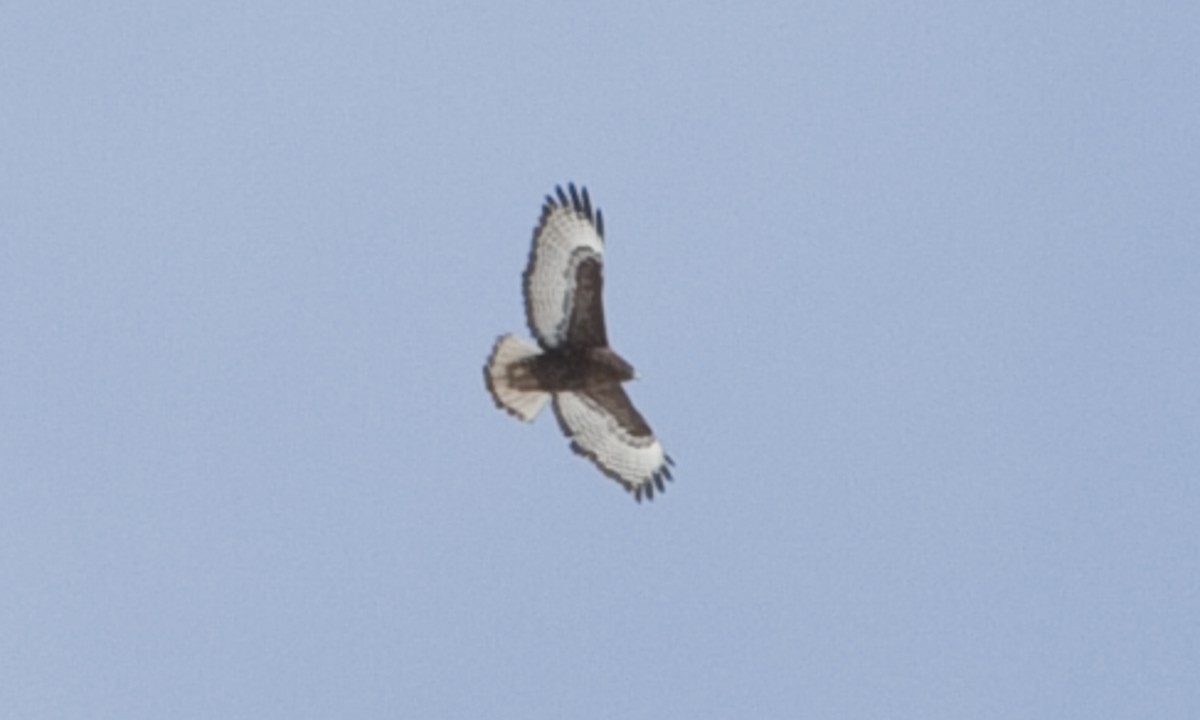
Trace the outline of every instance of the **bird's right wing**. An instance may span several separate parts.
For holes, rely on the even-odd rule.
[[[571,183],[565,193],[561,187],[556,188],[556,198],[547,196],[539,223],[534,232],[529,262],[523,278],[527,318],[530,329],[543,348],[551,349],[567,345],[594,346],[607,344],[601,299],[603,255],[603,217],[598,209],[593,211],[586,187],[579,193]]]

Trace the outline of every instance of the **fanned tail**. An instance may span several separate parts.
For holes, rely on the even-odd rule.
[[[550,394],[539,389],[535,379],[529,372],[526,361],[542,353],[540,347],[513,335],[505,335],[498,339],[484,369],[485,383],[497,406],[525,422],[531,422],[550,399]]]

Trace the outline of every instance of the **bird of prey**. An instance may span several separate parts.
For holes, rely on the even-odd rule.
[[[591,460],[604,474],[618,482],[639,501],[664,490],[664,481],[672,479],[669,467],[675,465],[621,386],[636,376],[633,367],[609,347],[601,298],[604,248],[603,216],[598,208],[593,211],[587,189],[569,183],[567,191],[558,186],[554,196],[546,196],[523,278],[527,322],[537,344],[510,334],[499,337],[484,368],[485,385],[498,407],[528,423],[551,401],[562,432],[571,440],[571,450]]]

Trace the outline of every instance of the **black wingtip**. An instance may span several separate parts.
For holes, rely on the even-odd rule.
[[[590,219],[594,217],[590,199],[587,188],[583,187],[581,190],[583,205],[583,210],[586,216]]]
[[[569,183],[568,186],[569,194],[571,199],[572,207],[577,213],[583,213],[583,205],[581,201],[576,187],[573,183]]]
[[[602,214],[600,208],[593,208],[592,202],[586,186],[577,186],[572,182],[568,182],[565,191],[562,185],[556,185],[554,195],[546,195],[545,211],[548,212],[556,208],[570,208],[593,224],[600,238],[604,239],[604,227]]]
[[[668,464],[675,467],[675,463],[672,458],[668,455],[664,454],[665,459]]]

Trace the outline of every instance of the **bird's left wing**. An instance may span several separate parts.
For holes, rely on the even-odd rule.
[[[664,481],[673,479],[668,466],[674,464],[619,384],[614,383],[579,391],[561,392],[554,394],[554,408],[562,431],[572,440],[571,449],[589,459],[606,475],[619,482],[640,502],[643,497],[653,499],[655,491],[662,492],[665,488]]]

